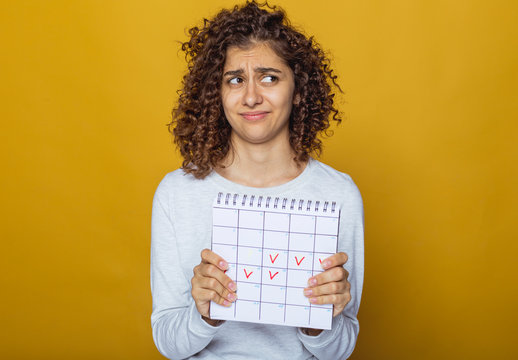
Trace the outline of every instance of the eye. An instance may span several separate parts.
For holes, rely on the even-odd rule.
[[[243,79],[242,79],[238,77],[233,77],[228,80],[228,83],[232,85],[237,85],[243,82]]]
[[[272,75],[268,75],[264,76],[261,80],[261,82],[272,83],[278,80],[278,78],[276,76]]]

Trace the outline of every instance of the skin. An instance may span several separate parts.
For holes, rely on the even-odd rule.
[[[227,51],[226,62],[224,66],[221,93],[225,115],[232,128],[231,140],[232,151],[219,169],[214,169],[221,175],[234,182],[253,187],[268,187],[283,184],[298,176],[304,169],[305,163],[302,167],[294,161],[294,153],[289,143],[289,118],[293,104],[298,101],[292,69],[265,43],[255,43],[246,48],[231,47]],[[197,308],[205,321],[214,326],[218,325],[221,321],[209,319],[210,300],[227,307],[237,299],[236,284],[225,274],[228,264],[222,257],[205,248],[201,253],[201,263],[194,268],[191,293]],[[322,262],[322,266],[325,271],[309,279],[304,295],[314,304],[334,304],[333,316],[340,314],[351,299],[350,284],[347,280],[349,273],[342,267],[347,261],[347,254],[340,252],[329,257]],[[305,329],[306,334],[316,336],[323,330]]]
[[[295,87],[292,69],[267,45],[260,43],[245,49],[232,47],[227,50],[226,62],[224,66],[221,94],[225,116],[232,127],[231,139],[232,151],[216,171],[221,175],[237,183],[254,187],[270,187],[287,182],[296,177],[303,171],[305,164],[301,166],[293,161],[294,153],[289,143],[289,118],[293,103],[297,102],[298,96],[294,94]],[[247,114],[259,113],[258,118],[247,118]]]

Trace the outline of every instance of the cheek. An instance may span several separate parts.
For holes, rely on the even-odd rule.
[[[228,98],[224,95],[222,95],[221,98],[221,102],[223,109],[225,113],[226,114],[227,114],[229,109]]]
[[[279,92],[274,98],[276,99],[277,105],[278,107],[283,109],[284,113],[285,112],[291,113],[292,108],[294,99],[294,89],[290,87],[291,88],[286,88]]]
[[[293,103],[293,99],[291,95],[285,95],[284,97],[280,98],[279,97],[278,107],[282,109],[284,113],[291,113]]]
[[[222,93],[221,97],[221,101],[223,108],[225,112],[226,113],[230,112],[234,106],[234,101],[235,99],[228,93]]]

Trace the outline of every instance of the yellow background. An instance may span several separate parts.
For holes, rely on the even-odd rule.
[[[518,6],[516,1],[315,1],[281,0],[293,23],[313,35],[331,54],[345,94],[338,103],[346,119],[327,143],[322,161],[352,175],[363,194],[366,219],[366,266],[364,294],[360,311],[361,331],[353,359],[518,359],[517,275],[518,159]],[[0,359],[161,359],[152,342],[150,323],[149,256],[151,200],[155,189],[162,177],[180,164],[166,129],[185,65],[176,40],[186,40],[185,29],[233,2],[122,1],[2,1],[0,16],[1,210],[1,308]]]

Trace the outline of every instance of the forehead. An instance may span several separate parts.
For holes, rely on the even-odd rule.
[[[229,47],[226,52],[226,58],[224,66],[224,70],[229,70],[243,68],[248,64],[252,64],[256,66],[265,66],[273,67],[271,66],[282,67],[287,67],[287,65],[283,59],[277,55],[270,45],[264,42],[256,43],[250,45],[245,48],[234,46]]]

